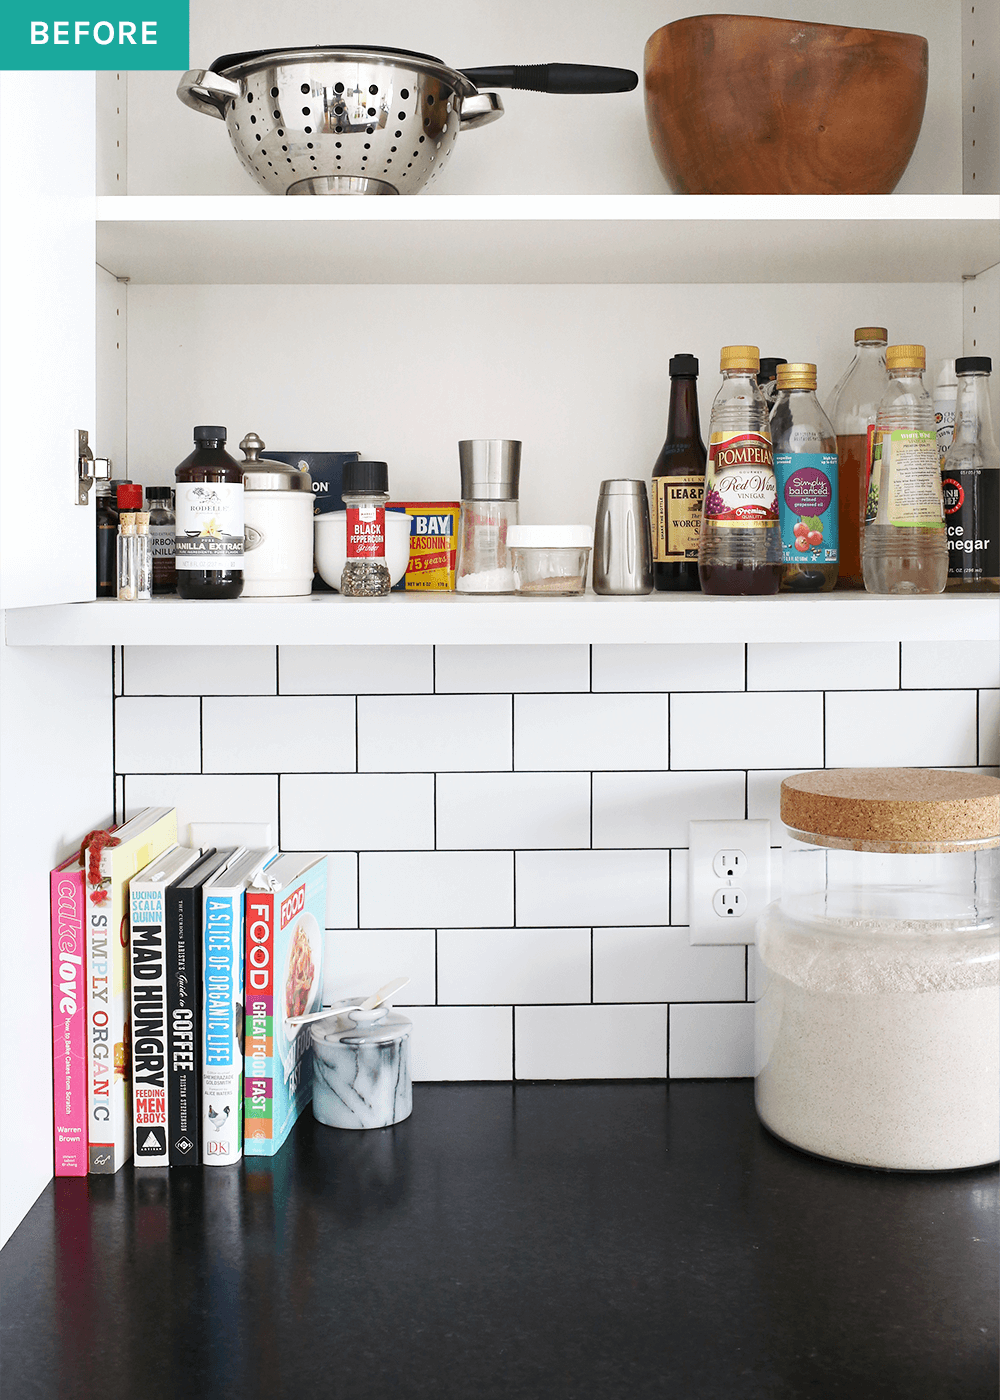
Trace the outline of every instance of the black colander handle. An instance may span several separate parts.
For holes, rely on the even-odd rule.
[[[563,94],[585,94],[627,92],[635,89],[638,83],[638,74],[632,70],[590,65],[553,63],[549,64],[493,66],[460,70],[478,88],[503,88]]]

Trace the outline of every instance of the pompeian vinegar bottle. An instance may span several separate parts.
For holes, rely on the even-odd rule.
[[[963,357],[956,361],[958,389],[953,440],[941,468],[948,551],[947,590],[965,592],[1000,592],[1000,457],[993,431],[988,385],[993,361],[988,356]]]
[[[784,363],[777,368],[777,397],[770,415],[784,569],[781,590],[806,593],[833,590],[838,574],[837,507],[838,461],[834,430],[816,397],[816,365]]]
[[[244,542],[243,467],[225,451],[226,427],[199,426],[194,429],[194,450],[175,470],[175,548],[178,596],[185,599],[219,600],[239,598],[243,589],[242,565]]]
[[[827,406],[827,412],[836,433],[838,458],[838,534],[839,562],[838,589],[862,589],[864,585],[861,560],[865,511],[877,411],[888,382],[885,364],[886,329],[882,327],[860,327],[854,331],[855,357],[835,387]]]
[[[689,353],[672,356],[669,362],[671,385],[666,438],[653,469],[652,488],[653,580],[657,591],[697,591],[700,587],[698,572],[698,546],[704,491],[706,452],[701,435],[697,390],[698,359]]]
[[[761,595],[778,593],[783,567],[772,446],[765,403],[755,379],[760,366],[757,346],[724,346],[719,360],[723,381],[712,408],[702,524],[699,542],[699,576],[704,593],[727,595]]]
[[[863,573],[866,590],[879,594],[934,594],[944,592],[948,569],[948,547],[945,533],[941,477],[932,400],[921,379],[925,364],[925,347],[918,345],[889,346],[885,356],[890,381],[879,405],[867,502],[863,552]]]

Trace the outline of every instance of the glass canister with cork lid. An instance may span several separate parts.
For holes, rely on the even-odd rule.
[[[756,1101],[759,1117],[776,1136],[815,1155],[867,1167],[902,1170],[944,1170],[989,1164],[1000,1158],[997,1105],[1000,1079],[1000,781],[976,773],[889,768],[830,770],[787,777],[781,786],[781,817],[788,830],[783,859],[781,899],[766,909],[757,926]]]

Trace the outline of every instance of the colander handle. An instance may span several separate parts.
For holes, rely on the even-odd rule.
[[[481,93],[462,99],[460,113],[460,130],[465,131],[479,128],[499,119],[504,113],[503,103],[497,94],[491,92]]]
[[[192,109],[221,119],[225,119],[225,110],[228,102],[239,96],[240,87],[231,80],[209,70],[190,70],[183,76],[176,90],[180,100]]]
[[[530,65],[509,65],[461,70],[465,76],[479,88],[494,87],[567,94],[589,94],[633,91],[638,83],[638,74],[631,70],[591,65],[553,63]]]

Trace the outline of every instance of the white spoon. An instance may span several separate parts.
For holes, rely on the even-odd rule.
[[[389,982],[357,1006],[349,1006],[324,1010],[286,1019],[286,1026],[297,1028],[314,1021],[340,1015],[347,1015],[352,1012],[373,1010],[391,997],[409,982],[409,977],[402,977]]]

